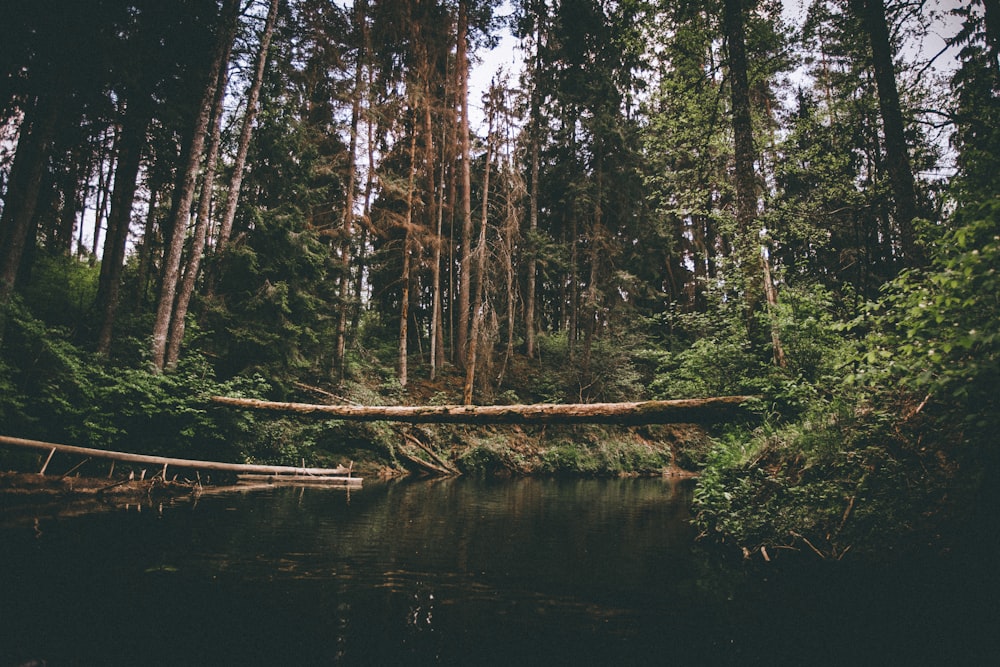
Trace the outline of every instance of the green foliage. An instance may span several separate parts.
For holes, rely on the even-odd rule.
[[[635,362],[635,349],[639,336],[612,336],[594,341],[586,358],[581,343],[571,344],[565,331],[538,337],[538,343],[541,357],[544,361],[543,370],[532,378],[528,391],[542,402],[561,403],[630,401],[639,399],[646,394],[640,373]]]
[[[593,475],[601,471],[600,459],[596,453],[585,446],[574,443],[565,443],[556,445],[545,450],[541,456],[540,472],[555,474]]]
[[[773,556],[785,549],[811,553],[826,558],[840,558],[851,549],[870,554],[888,546],[896,547],[930,535],[921,519],[939,510],[952,473],[947,461],[902,439],[891,415],[856,410],[848,404],[817,404],[802,422],[782,426],[766,425],[750,433],[738,433],[718,442],[710,453],[694,494],[695,522],[706,537],[740,547],[746,556],[761,550]]]
[[[242,460],[245,452],[256,452],[256,458],[289,459],[292,455],[274,449],[275,427],[261,428],[251,413],[212,407],[208,399],[212,394],[262,398],[270,387],[260,376],[239,377],[223,382],[216,381],[213,369],[202,355],[190,354],[182,358],[175,373],[160,374],[137,368],[112,366],[72,345],[64,330],[48,327],[16,300],[11,307],[0,367],[0,384],[4,390],[0,400],[0,412],[6,433],[35,439],[130,452],[216,460]],[[296,461],[304,449],[293,452]]]
[[[769,359],[750,340],[742,307],[725,298],[720,292],[713,290],[705,295],[712,300],[710,307],[704,312],[671,311],[652,319],[653,332],[665,332],[660,337],[665,343],[660,349],[651,349],[646,353],[653,359],[655,369],[650,388],[655,398],[669,399],[737,394],[760,393],[764,388],[763,380],[770,376]]]
[[[878,371],[879,366],[909,390],[931,395],[935,401],[947,406],[957,420],[979,436],[994,436],[1000,424],[1000,400],[997,393],[997,381],[1000,376],[1000,198],[961,211],[957,216],[957,226],[943,236],[933,263],[928,271],[907,271],[887,286],[879,311],[880,332],[875,335],[865,359]]]
[[[838,558],[850,548],[872,551],[915,535],[925,539],[941,530],[926,517],[950,517],[954,501],[965,513],[976,507],[972,492],[995,482],[996,460],[993,447],[1000,408],[996,392],[1000,362],[1000,201],[994,200],[958,211],[952,229],[943,232],[929,268],[904,272],[885,286],[881,301],[870,304],[866,315],[844,324],[822,291],[788,291],[779,320],[804,400],[799,418],[721,440],[709,455],[695,495],[697,522],[707,536],[739,545],[748,552],[794,547]],[[959,439],[974,447],[955,451],[951,446]]]
[[[219,289],[220,298],[206,308],[205,345],[219,359],[216,363],[222,375],[228,376],[259,371],[276,380],[282,380],[301,371],[320,372],[329,356],[330,343],[334,338],[329,308],[331,284],[327,278],[332,260],[329,249],[308,226],[303,212],[292,206],[286,206],[259,217],[246,243],[233,248],[225,259],[223,277]]]
[[[572,428],[550,446],[544,446],[540,451],[536,467],[538,472],[553,475],[608,476],[661,474],[672,462],[672,453],[669,444],[642,437],[630,430],[595,427]]]
[[[94,377],[83,354],[69,340],[69,331],[61,328],[49,328],[40,320],[33,316],[18,298],[9,305],[3,351],[5,376],[9,391],[0,398],[0,410],[3,414],[5,427],[9,432],[42,439],[49,437],[58,441],[60,437],[80,438],[84,418],[95,391]]]
[[[518,460],[514,452],[506,447],[498,447],[481,444],[466,449],[456,462],[460,470],[466,474],[485,476],[491,476],[501,474],[508,474],[513,470],[519,470]]]
[[[262,396],[268,387],[261,377],[245,379],[238,378],[225,383],[216,382],[211,366],[199,355],[189,355],[181,360],[176,371],[169,374],[157,374],[142,370],[119,368],[102,369],[96,380],[92,406],[83,423],[84,431],[80,436],[92,438],[92,445],[103,448],[211,460],[239,460],[239,447],[245,439],[257,437],[257,424],[251,416],[211,406],[208,399],[213,395]]]
[[[32,267],[32,280],[26,287],[23,294],[24,302],[30,304],[36,317],[52,326],[62,327],[67,331],[74,331],[86,323],[88,311],[94,302],[97,291],[100,268],[62,254],[40,253]]]

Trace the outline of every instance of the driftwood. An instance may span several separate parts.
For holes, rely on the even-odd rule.
[[[274,475],[309,475],[332,476],[350,474],[350,470],[342,466],[334,468],[315,468],[253,464],[240,464],[210,461],[184,459],[144,455],[51,443],[5,436],[0,436],[0,444],[45,450],[49,450],[49,460],[55,451],[69,454],[149,465],[163,466],[164,475],[168,466],[200,470],[210,470],[240,473]]]
[[[411,470],[415,469],[419,472],[426,475],[447,477],[456,474],[452,471],[434,464],[407,451],[403,446],[395,450],[396,455],[404,461]]]
[[[409,468],[415,468],[423,474],[438,476],[452,476],[461,474],[412,433],[403,433],[403,443],[395,449],[396,455],[407,463]],[[432,459],[429,461],[407,450],[407,443],[413,444],[428,455]]]
[[[485,406],[463,405],[395,406],[329,405],[272,401],[216,396],[211,399],[214,403],[239,408],[298,414],[304,416],[361,421],[395,421],[413,423],[516,424],[537,423],[598,423],[607,424],[708,423],[734,417],[745,411],[744,404],[755,396],[730,396],[695,399],[664,400],[618,403],[498,405]]]

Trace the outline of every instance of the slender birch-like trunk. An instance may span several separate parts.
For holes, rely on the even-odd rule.
[[[110,352],[113,329],[117,311],[127,242],[146,132],[150,118],[148,105],[133,102],[127,111],[120,137],[117,163],[107,231],[100,271],[97,300],[98,308],[102,314],[102,321],[98,336],[96,351],[100,356],[107,356]]]
[[[486,154],[484,175],[479,239],[475,251],[475,291],[472,309],[471,332],[467,351],[466,374],[463,396],[464,404],[472,405],[482,322],[484,315],[484,294],[486,262],[489,190],[493,147],[493,116],[495,112],[491,108],[488,125]]]
[[[754,170],[755,154],[753,143],[752,125],[745,41],[745,22],[741,0],[725,0],[723,5],[724,25],[729,51],[729,71],[734,139],[736,202],[736,214],[739,238],[735,244],[737,254],[746,274],[748,301],[748,312],[752,313],[755,301],[752,276],[754,265],[759,266],[770,320],[770,330],[775,364],[784,367],[786,362],[774,311],[777,301],[777,293],[772,278],[767,254],[761,249],[757,221],[757,188]]]
[[[415,186],[416,164],[416,135],[414,122],[411,131],[411,139],[409,151],[410,163],[406,197],[406,210],[404,222],[404,235],[402,251],[401,288],[400,322],[398,356],[399,360],[398,377],[401,386],[405,387],[408,382],[408,327],[410,294],[411,234],[413,211],[413,197]]]
[[[170,237],[166,245],[162,274],[162,281],[152,336],[151,359],[154,371],[163,372],[165,365],[169,328],[179,281],[181,257],[192,207],[197,176],[201,162],[220,68],[225,66],[224,57],[231,45],[227,45],[231,33],[227,28],[217,41],[209,68],[209,73],[187,151],[187,157],[174,194],[170,224]],[[222,13],[224,26],[235,23],[238,17],[239,2],[235,0],[226,0]]]
[[[347,182],[340,251],[341,268],[339,288],[339,298],[336,345],[334,360],[337,379],[343,382],[346,370],[346,348],[347,324],[350,316],[351,258],[351,245],[353,234],[356,180],[359,125],[361,120],[361,103],[364,87],[364,68],[367,57],[367,2],[363,0],[354,5],[354,17],[355,25],[363,36],[362,42],[358,47],[355,65],[354,90],[352,92],[352,106],[348,160]]]
[[[258,111],[258,102],[271,41],[276,22],[279,0],[271,0],[265,26],[260,39],[260,48],[257,57],[254,79],[247,94],[245,114],[242,123],[232,177],[229,185],[227,199],[218,234],[215,252],[216,256],[221,256],[227,246],[231,236],[251,138],[254,120]],[[212,290],[211,282],[208,290]]]
[[[210,218],[216,168],[221,140],[221,131],[224,97],[228,82],[228,65],[233,39],[228,40],[229,47],[224,54],[218,73],[210,125],[210,136],[191,247],[170,321],[165,365],[169,370],[176,367],[184,334],[187,311],[193,294],[206,242]],[[232,27],[232,37],[235,37],[235,21]]]
[[[459,285],[457,304],[457,321],[456,360],[460,367],[465,367],[469,340],[469,326],[471,291],[472,237],[473,232],[471,198],[471,144],[470,139],[468,86],[469,72],[467,35],[468,25],[467,0],[459,0],[456,60],[456,74],[459,94],[458,101],[461,105],[460,127],[461,165],[461,193],[459,203],[462,224],[460,242],[461,247]]]

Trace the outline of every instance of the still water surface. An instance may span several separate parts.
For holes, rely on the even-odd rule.
[[[945,560],[894,566],[784,563],[763,567],[730,560],[699,546],[689,522],[691,483],[657,479],[454,481],[373,484],[358,490],[283,488],[217,495],[162,506],[120,507],[68,516],[0,504],[0,667],[44,660],[46,665],[484,665],[653,665],[1000,664],[996,569]]]

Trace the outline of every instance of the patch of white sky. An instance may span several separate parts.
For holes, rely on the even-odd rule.
[[[493,80],[508,76],[511,84],[516,85],[523,63],[519,42],[512,34],[509,25],[514,8],[510,1],[504,0],[497,9],[495,16],[500,28],[498,35],[499,39],[495,47],[476,50],[470,71],[469,92],[470,126],[484,130],[486,122],[483,100],[487,93]]]

